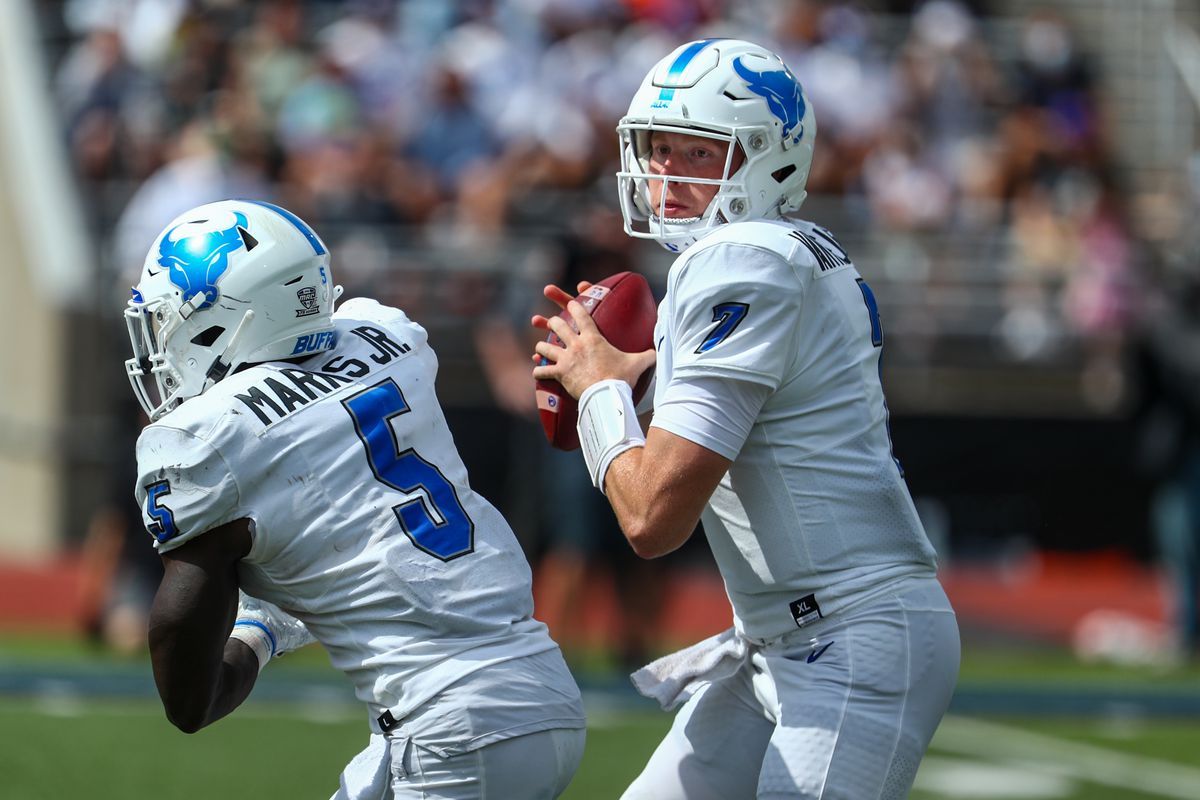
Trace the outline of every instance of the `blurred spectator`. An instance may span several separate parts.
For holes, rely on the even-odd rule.
[[[980,40],[978,23],[964,5],[953,0],[932,0],[922,6],[914,16],[912,28],[898,64],[902,73],[903,97],[901,112],[919,124],[924,132],[924,145],[945,168],[960,142],[985,134],[991,127],[990,108],[998,101],[999,77],[992,67],[989,48]]]
[[[1138,350],[1142,395],[1142,431],[1138,465],[1158,486],[1151,511],[1159,558],[1171,582],[1172,593],[1170,608],[1180,652],[1194,657],[1200,655],[1200,277],[1194,273],[1176,276],[1169,290],[1159,297],[1152,314],[1147,315]]]
[[[662,567],[637,557],[628,544],[605,497],[596,491],[579,454],[561,451],[542,444],[542,467],[539,477],[539,529],[543,536],[544,554],[538,565],[537,599],[539,616],[547,622],[569,659],[578,658],[587,642],[579,636],[588,615],[587,591],[604,579],[613,585],[617,617],[614,635],[618,665],[627,671],[639,668],[655,653],[662,638],[657,624],[664,596]],[[582,216],[557,245],[560,253],[556,273],[546,281],[574,291],[580,281],[595,282],[630,268],[631,238],[620,235],[620,217],[598,208]],[[552,309],[540,307],[538,313],[550,313]]]
[[[427,94],[423,62],[416,47],[408,50],[401,47],[399,40],[388,31],[382,14],[351,11],[350,15],[336,20],[316,35],[320,56],[335,65],[354,92],[363,117],[376,129],[393,130],[402,135],[417,123],[413,111],[425,101]]]
[[[141,87],[140,75],[125,56],[118,30],[110,24],[97,23],[67,55],[56,74],[56,88],[69,146],[75,158],[76,169],[85,180],[85,188],[93,188],[102,181],[119,179],[127,173],[136,171],[144,160],[138,157],[139,151],[130,145],[145,144],[145,140],[132,135],[139,117],[138,110],[130,107],[130,100]]]
[[[70,29],[76,31],[110,30],[119,36],[121,48],[132,63],[141,68],[151,68],[163,62],[169,52],[175,33],[188,10],[189,0],[66,0],[63,10],[65,21]]]
[[[1017,101],[1022,107],[1043,110],[1047,116],[1046,124],[1050,126],[1063,156],[1073,160],[1103,166],[1106,156],[1099,102],[1093,68],[1079,51],[1064,20],[1052,11],[1037,11],[1024,19],[1016,78]]]
[[[559,451],[543,443],[543,467],[539,476],[541,523],[545,553],[537,564],[537,615],[549,625],[569,662],[578,663],[589,645],[584,633],[589,616],[591,592],[604,581],[612,585],[616,611],[615,630],[609,631],[617,666],[627,672],[637,669],[659,654],[663,641],[659,615],[663,605],[665,581],[661,566],[638,557],[628,545],[605,498],[595,490],[578,453]]]
[[[861,165],[877,142],[894,124],[902,89],[871,39],[872,28],[869,18],[856,7],[847,3],[833,3],[823,6],[813,2],[782,3],[778,8],[781,18],[776,25],[781,42],[780,55],[803,80],[807,95],[819,113],[819,156],[809,180],[810,191],[840,193],[855,188]]]
[[[248,89],[261,105],[268,118],[273,120],[291,91],[309,75],[312,69],[313,56],[305,48],[302,41],[304,29],[303,4],[272,0],[258,5],[253,24],[235,36],[236,46],[230,54],[238,63],[239,72]]]
[[[1156,487],[1150,514],[1159,562],[1170,581],[1171,596],[1169,602],[1175,642],[1182,656],[1200,658],[1200,269],[1199,250],[1192,246],[1185,254],[1169,253],[1160,264],[1161,276],[1148,291],[1140,311],[1134,350],[1137,382],[1140,394],[1136,418],[1140,423],[1140,444],[1135,454],[1137,465]],[[1192,154],[1187,191],[1177,211],[1194,220],[1200,208],[1200,151]],[[1195,245],[1196,235],[1194,228],[1182,243]]]
[[[437,178],[439,187],[448,194],[454,192],[461,177],[479,162],[489,162],[498,154],[498,146],[488,122],[471,103],[464,77],[452,64],[442,63],[432,75],[433,96],[424,116],[409,141],[408,148],[410,154],[430,167]]]
[[[276,125],[279,142],[287,153],[302,153],[330,144],[351,141],[361,125],[360,108],[357,97],[349,85],[345,74],[335,61],[327,58],[319,58],[315,69],[285,95],[279,109]]]
[[[199,118],[185,126],[167,149],[167,161],[139,187],[120,216],[113,233],[113,260],[116,272],[113,276],[124,301],[128,287],[135,283],[148,249],[155,237],[175,216],[199,204],[235,196],[271,196],[262,176],[251,164],[226,161],[217,149],[209,119]]]
[[[137,508],[130,499],[131,488],[135,483],[134,442],[144,420],[130,396],[122,405],[125,423],[119,425],[112,454],[116,468],[110,473],[107,503],[93,514],[88,523],[81,551],[81,575],[78,603],[81,625],[88,640],[124,656],[146,652],[148,612],[162,574],[161,560],[151,545]]]
[[[917,131],[901,123],[895,124],[868,156],[863,166],[863,181],[874,216],[883,227],[900,232],[937,229],[953,208],[953,196],[945,174],[935,166],[921,160],[929,156],[923,149]]]

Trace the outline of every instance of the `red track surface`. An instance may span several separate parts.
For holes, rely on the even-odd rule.
[[[1076,624],[1091,611],[1107,608],[1160,626],[1167,620],[1169,591],[1162,574],[1115,553],[1077,554],[1040,553],[1000,566],[955,566],[944,569],[941,577],[963,625],[1029,635],[1040,639],[1067,642]],[[0,566],[0,628],[7,630],[69,630],[78,627],[81,570],[78,558],[68,555],[40,565]],[[666,576],[665,602],[658,623],[665,639],[683,644],[727,628],[731,617],[721,581],[715,573],[688,571]],[[594,580],[585,593],[585,605],[571,632],[563,631],[561,620],[546,620],[564,641],[589,642],[612,640],[621,627],[612,587],[604,580]]]
[[[65,555],[52,561],[36,565],[0,565],[0,626],[8,630],[67,630],[78,627],[80,613],[80,561],[75,555]]]

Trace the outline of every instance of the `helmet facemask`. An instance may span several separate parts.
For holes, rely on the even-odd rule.
[[[754,157],[747,157],[747,147],[742,143],[763,135],[755,129],[741,128],[721,132],[690,126],[623,120],[617,129],[621,140],[622,170],[618,172],[619,192],[626,233],[634,237],[655,239],[672,251],[681,250],[718,225],[747,218],[751,209],[751,199],[743,179]],[[651,140],[655,132],[680,134],[708,139],[725,146],[726,152],[721,177],[713,178],[655,172],[651,167]],[[718,190],[701,215],[688,218],[672,218],[667,216],[665,204],[671,184],[716,185]],[[656,207],[652,199],[651,183],[665,182]]]
[[[127,377],[140,404],[153,422],[186,399],[200,394],[227,374],[232,366],[228,353],[235,352],[241,333],[254,316],[254,310],[246,309],[232,334],[220,324],[208,325],[201,319],[192,319],[205,296],[199,292],[188,302],[175,309],[167,297],[156,297],[146,302],[136,290],[123,312],[134,355],[125,362]]]

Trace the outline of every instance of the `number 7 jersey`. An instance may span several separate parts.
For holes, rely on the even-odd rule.
[[[335,348],[298,363],[263,363],[232,375],[147,427],[139,437],[137,498],[158,552],[166,553],[224,523],[246,517],[252,522],[252,549],[239,564],[239,582],[247,593],[274,603],[303,621],[355,683],[357,695],[374,709],[390,709],[398,717],[464,676],[491,664],[556,648],[543,625],[532,618],[531,573],[513,533],[498,511],[473,491],[434,392],[437,362],[423,329],[397,310],[360,298],[344,303],[335,314]]]
[[[878,373],[883,334],[874,295],[830,233],[808,222],[790,219],[723,224],[690,248],[672,265],[655,332],[658,363],[653,424],[733,461],[702,514],[704,529],[724,579],[738,629],[750,637],[771,638],[870,597],[906,578],[934,574],[935,558],[891,450],[887,409]]]

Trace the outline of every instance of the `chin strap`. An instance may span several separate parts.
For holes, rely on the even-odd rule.
[[[592,384],[579,398],[577,429],[587,467],[594,485],[605,494],[604,480],[612,461],[627,450],[645,445],[645,439],[638,422],[629,384],[622,380],[611,379]]]

